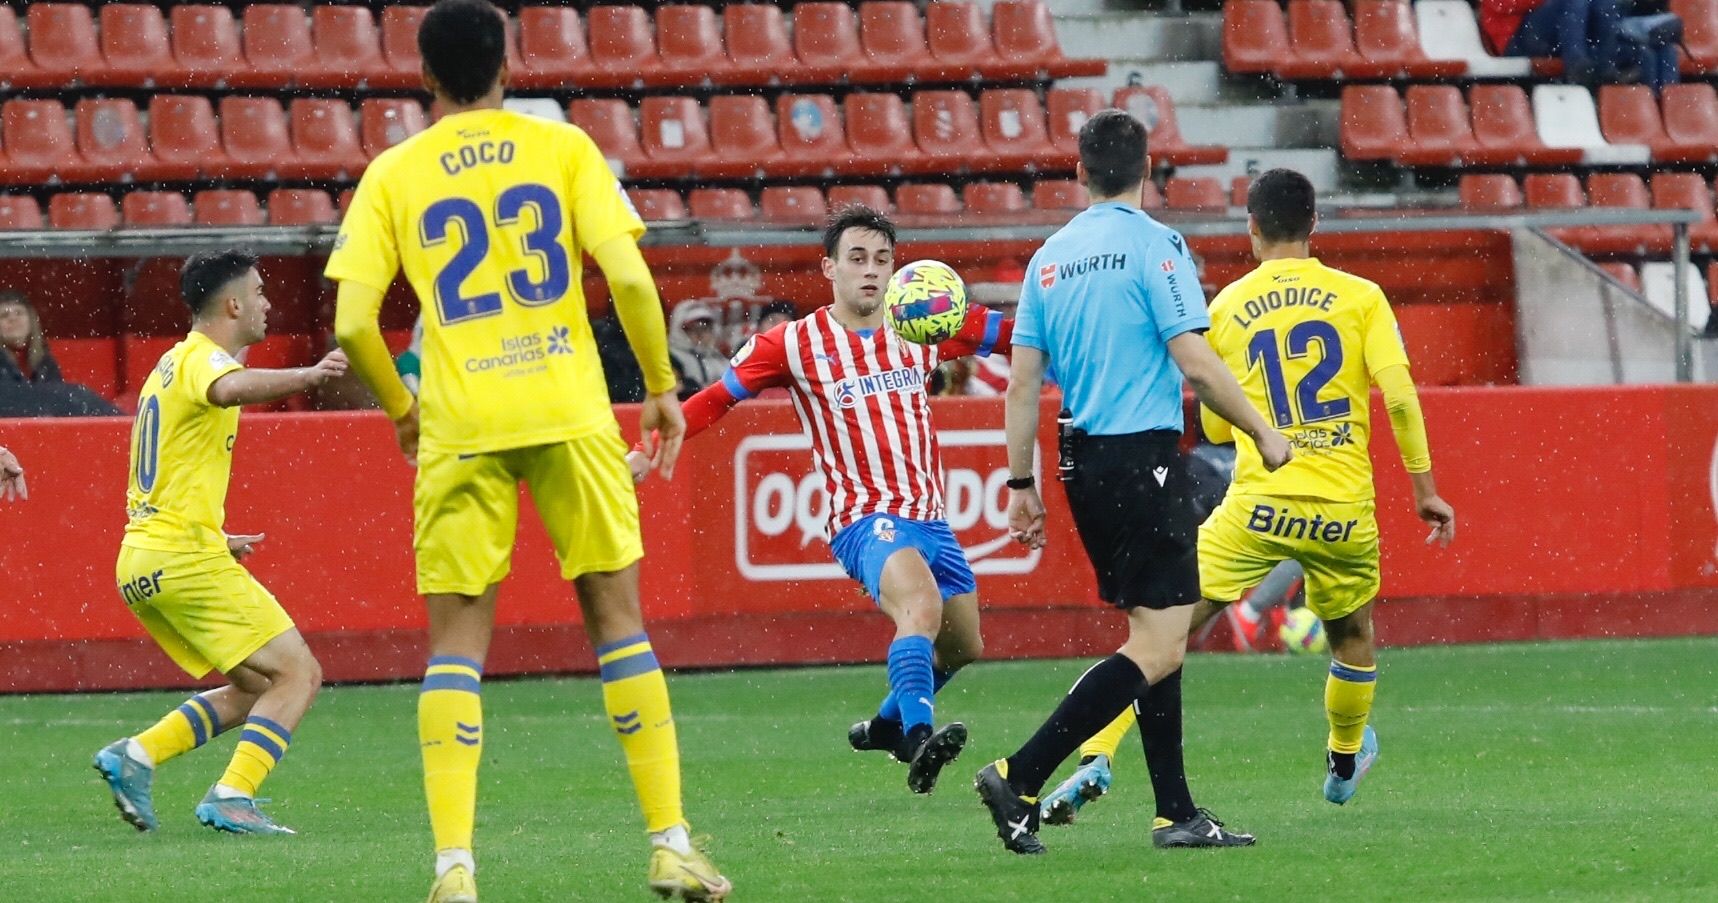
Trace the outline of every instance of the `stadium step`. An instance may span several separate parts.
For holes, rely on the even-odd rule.
[[[1177,116],[1184,138],[1190,143],[1231,147],[1328,148],[1337,145],[1340,104],[1334,101],[1313,101],[1289,105],[1177,105]]]
[[[1144,16],[1129,12],[1117,12],[1092,15],[1071,15],[1057,2],[1056,30],[1065,53],[1071,53],[1065,48],[1077,48],[1080,56],[1117,59],[1172,60],[1216,60],[1221,53],[1221,17],[1210,13],[1181,16]]]
[[[1228,161],[1220,164],[1179,167],[1176,172],[1177,177],[1216,177],[1226,186],[1234,177],[1252,175],[1275,167],[1288,167],[1304,173],[1320,193],[1333,192],[1343,187],[1342,173],[1337,151],[1333,149],[1257,147],[1230,147]]]
[[[1191,61],[1169,62],[1153,60],[1111,59],[1107,73],[1102,76],[1072,78],[1057,80],[1057,87],[1098,89],[1105,97],[1112,96],[1116,89],[1132,85],[1162,85],[1169,89],[1172,97],[1178,104],[1212,104],[1228,99],[1249,99],[1241,83],[1225,82],[1219,63],[1212,61]]]

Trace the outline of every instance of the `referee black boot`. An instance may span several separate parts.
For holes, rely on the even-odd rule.
[[[1256,842],[1254,835],[1229,831],[1209,810],[1200,807],[1193,818],[1178,822],[1172,822],[1164,818],[1158,818],[1153,822],[1152,841],[1154,846],[1160,848],[1229,847],[1251,846]]]
[[[997,830],[997,834],[1009,852],[1026,855],[1043,854],[1047,849],[1036,835],[1040,824],[1040,808],[1036,800],[1020,796],[1009,784],[1003,772],[1007,760],[1000,760],[983,767],[975,778],[974,786],[981,800],[989,811]]]
[[[951,722],[933,733],[929,725],[917,725],[909,732],[897,756],[904,752],[909,753],[907,759],[909,766],[907,782],[909,788],[913,793],[926,794],[932,792],[942,768],[957,758],[967,741],[968,731],[963,723]]]

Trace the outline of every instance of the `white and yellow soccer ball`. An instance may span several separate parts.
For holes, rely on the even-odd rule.
[[[1299,655],[1323,655],[1329,651],[1328,639],[1321,620],[1305,607],[1289,609],[1278,633],[1287,653]]]
[[[953,268],[937,260],[919,260],[904,265],[888,279],[883,300],[888,326],[905,340],[921,344],[937,344],[953,337],[965,321],[968,307],[968,297],[965,283]]]

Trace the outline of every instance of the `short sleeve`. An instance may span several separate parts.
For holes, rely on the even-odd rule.
[[[783,323],[763,333],[753,334],[730,359],[730,368],[721,379],[735,399],[742,400],[750,398],[767,389],[787,385],[792,379],[788,365],[785,336],[790,324]]]
[[[1375,378],[1376,374],[1391,366],[1407,366],[1409,362],[1397,321],[1389,304],[1381,290],[1374,288],[1374,300],[1368,305],[1363,343],[1365,364],[1369,375]]]
[[[1012,345],[1036,348],[1043,353],[1048,351],[1047,341],[1043,333],[1043,292],[1041,280],[1054,275],[1054,264],[1039,265],[1039,257],[1035,254],[1023,280],[1013,324]],[[1040,273],[1040,266],[1048,268],[1048,273]]]
[[[210,405],[208,393],[211,386],[222,376],[245,367],[223,349],[212,346],[199,347],[186,354],[182,360],[179,378],[194,404]]]
[[[389,169],[373,165],[360,182],[343,220],[325,269],[325,277],[334,282],[351,281],[385,293],[391,285],[400,265],[398,247],[387,205],[387,193],[383,178]]]
[[[631,235],[635,240],[646,232],[642,221],[598,147],[584,132],[573,129],[570,182],[572,195],[568,202],[572,213],[574,240],[579,248],[589,251],[618,236]]]
[[[1184,238],[1174,231],[1168,231],[1166,235],[1151,244],[1145,260],[1146,302],[1160,339],[1166,342],[1185,332],[1209,328],[1210,321],[1196,267]]]

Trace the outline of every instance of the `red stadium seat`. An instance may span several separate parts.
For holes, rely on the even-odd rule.
[[[355,189],[349,188],[342,191],[336,201],[338,211],[343,216],[350,206],[350,202],[355,194]]]
[[[1550,174],[1530,174],[1523,181],[1523,192],[1528,208],[1543,210],[1564,210],[1584,208],[1587,204],[1584,191],[1579,180],[1575,175],[1567,173]],[[1562,227],[1546,230],[1551,236],[1567,243],[1576,243],[1581,229]]]
[[[896,203],[898,211],[905,215],[924,215],[937,216],[957,214],[962,211],[961,201],[951,186],[944,184],[903,184],[896,190]]]
[[[0,195],[0,230],[38,230],[44,227],[42,211],[37,201],[32,197],[25,195]]]
[[[980,214],[1013,214],[1029,209],[1027,199],[1019,185],[1009,182],[977,182],[966,185],[962,192],[963,202],[968,212]]]
[[[707,81],[716,83],[733,82],[728,76],[730,67],[717,13],[710,6],[691,4],[672,4],[659,7],[656,12],[656,42],[665,79],[673,85],[685,87],[699,86]],[[767,77],[758,82],[767,83]]]
[[[873,175],[928,172],[937,169],[940,164],[925,155],[914,142],[912,129],[904,103],[899,96],[889,93],[854,93],[847,97],[844,107],[847,139],[852,153],[835,163],[837,172],[860,175]]]
[[[1619,261],[1597,263],[1598,268],[1610,276],[1626,288],[1638,294],[1643,290],[1639,274],[1634,265],[1630,263]]]
[[[1690,227],[1691,246],[1697,254],[1718,249],[1718,215],[1715,215],[1713,195],[1703,177],[1697,173],[1685,172],[1660,172],[1653,174],[1650,187],[1652,207],[1656,209],[1687,209],[1700,214],[1702,220]]]
[[[1229,200],[1220,180],[1214,177],[1170,178],[1165,189],[1165,199],[1167,207],[1172,210],[1204,213],[1221,212],[1227,209]]]
[[[665,77],[667,72],[658,55],[650,18],[641,6],[593,6],[588,12],[586,25],[592,69],[586,77],[588,87],[624,88],[648,84],[667,84]]]
[[[106,230],[119,227],[119,214],[112,197],[101,193],[66,192],[56,194],[49,199],[48,218],[50,227],[56,229]]]
[[[1101,92],[1094,88],[1056,88],[1047,92],[1047,132],[1053,158],[1058,165],[1071,169],[1078,160],[1078,133],[1088,119],[1107,106]]]
[[[149,107],[149,143],[157,165],[172,171],[162,179],[189,180],[200,176],[214,178],[223,173],[228,159],[221,146],[219,130],[212,107],[208,99],[202,97],[157,94],[151,97]]]
[[[802,80],[817,83],[832,83],[852,78],[853,73],[867,66],[868,61],[860,45],[858,20],[852,7],[844,2],[800,2],[793,9],[793,45],[799,62],[798,73]]]
[[[627,168],[630,174],[638,178],[685,178],[713,163],[716,159],[711,147],[702,109],[695,99],[688,97],[645,97],[640,106],[640,137],[647,159]]]
[[[1543,142],[1535,129],[1533,114],[1525,91],[1518,85],[1476,84],[1470,90],[1472,128],[1476,141],[1487,150],[1504,155],[1505,165],[1557,167],[1574,166],[1581,161],[1584,152],[1579,148],[1549,148]]]
[[[1523,206],[1524,200],[1521,187],[1512,176],[1504,174],[1464,174],[1459,180],[1459,194],[1462,208],[1470,210],[1489,211],[1517,210]]]
[[[10,6],[0,5],[0,87],[15,89],[44,87],[56,84],[52,76],[37,69],[31,60],[17,16]]]
[[[367,98],[362,101],[360,109],[360,123],[361,147],[366,156],[372,159],[385,150],[427,127],[427,115],[416,100],[401,98]]]
[[[1270,73],[1293,57],[1282,10],[1275,0],[1227,0],[1223,6],[1222,39],[1222,61],[1226,70],[1240,74]]]
[[[758,213],[746,193],[737,189],[713,188],[699,188],[692,191],[689,196],[689,207],[693,218],[703,220],[752,220]]]
[[[1601,129],[1606,140],[1614,144],[1635,144],[1649,146],[1654,162],[1671,163],[1708,162],[1718,155],[1718,146],[1679,143],[1665,133],[1657,100],[1652,89],[1644,85],[1604,85],[1598,91],[1598,104]]]
[[[1039,76],[1053,78],[1103,75],[1107,67],[1101,59],[1069,59],[1063,56],[1056,37],[1050,6],[1045,0],[1000,0],[992,6],[992,35],[999,65],[985,70],[987,77],[1006,78]]]
[[[953,171],[985,160],[986,154],[972,97],[964,91],[956,90],[915,91],[913,102],[914,133],[919,147],[941,171]]]
[[[1507,151],[1490,149],[1479,144],[1473,133],[1469,111],[1459,88],[1452,85],[1413,85],[1406,90],[1406,105],[1410,142],[1397,156],[1398,161],[1407,166],[1440,166],[1501,165],[1509,162],[1514,156]]]
[[[1089,203],[1089,196],[1084,186],[1073,180],[1042,180],[1033,185],[1032,207],[1042,210],[1083,210]]]
[[[983,92],[980,98],[982,134],[990,153],[977,158],[977,168],[994,171],[1015,171],[1026,169],[1072,171],[1072,165],[1054,153],[1047,136],[1044,111],[1035,92],[1029,89],[991,89]]]
[[[1230,182],[1230,205],[1243,211],[1247,208],[1251,182],[1251,178],[1245,175],[1233,177]]]
[[[567,120],[587,133],[623,178],[631,177],[635,168],[646,164],[648,158],[640,142],[638,128],[631,110],[624,101],[615,99],[578,98],[568,104]]]
[[[650,222],[687,220],[690,216],[679,192],[665,189],[629,189],[627,193],[630,200],[642,220]]]
[[[341,5],[316,5],[312,13],[312,29],[315,57],[303,65],[297,74],[298,85],[315,88],[353,88],[385,75],[387,64],[383,55],[376,20],[368,7]],[[515,81],[523,74],[514,72]]]
[[[220,104],[222,143],[228,158],[225,174],[228,178],[251,179],[289,178],[298,176],[298,162],[292,148],[287,116],[279,101],[272,98],[230,96],[223,99]]]
[[[244,57],[238,27],[230,10],[222,6],[197,4],[172,7],[170,14],[174,56],[179,72],[179,84],[195,87],[212,87],[235,86],[250,72]]]
[[[1383,66],[1388,77],[1420,80],[1452,79],[1464,75],[1468,67],[1460,60],[1429,60],[1422,50],[1411,4],[1408,0],[1357,0],[1354,13],[1354,41],[1357,51],[1369,62]]]
[[[726,6],[723,11],[727,51],[730,63],[729,71],[722,77],[726,83],[743,84],[769,84],[776,80],[790,84],[814,81],[800,67],[789,37],[785,19],[779,7],[760,3],[742,3]]]
[[[894,212],[895,207],[886,189],[876,185],[846,185],[829,187],[827,194],[828,207],[832,210],[838,210],[851,205],[861,205],[886,214]]]
[[[1393,87],[1386,85],[1349,85],[1344,87],[1341,96],[1340,146],[1343,157],[1355,161],[1393,160],[1410,145],[1405,111],[1401,98]]]
[[[292,144],[298,165],[295,171],[303,178],[324,180],[333,179],[356,180],[366,166],[368,160],[361,143],[351,109],[344,100],[300,98],[293,101],[290,109]]]
[[[67,119],[67,112],[58,100],[33,100],[15,99],[6,102],[0,112],[0,143],[5,147],[5,160],[0,165],[0,181],[9,184],[32,184],[50,182],[86,182],[95,171],[85,166],[76,152],[73,134]]]
[[[417,46],[417,32],[428,7],[386,5],[381,12],[381,41],[384,67],[373,73],[368,80],[370,88],[419,88],[421,84],[422,61]]]
[[[269,224],[279,226],[325,225],[338,223],[339,219],[334,203],[326,191],[308,189],[277,189],[268,194],[267,213]]]
[[[197,225],[238,227],[245,226],[260,226],[265,224],[265,217],[257,198],[252,192],[243,190],[211,190],[197,193],[193,203],[194,218]]]
[[[868,0],[860,5],[860,43],[866,57],[866,64],[850,75],[850,80],[857,83],[888,84],[906,81],[930,56],[925,35],[925,26],[916,4],[907,0]]]
[[[137,108],[131,101],[112,99],[86,99],[79,101],[75,111],[77,148],[80,156],[91,168],[90,176],[94,181],[115,182],[136,179],[146,181],[171,178],[175,175],[155,170]],[[194,168],[187,177],[195,177]]]
[[[1287,59],[1279,61],[1275,72],[1284,79],[1371,79],[1387,77],[1394,71],[1391,65],[1369,61],[1355,49],[1352,25],[1341,0],[1291,0],[1288,9],[1288,27],[1292,52]]]
[[[925,7],[927,44],[932,59],[917,70],[920,81],[958,81],[979,76],[982,69],[998,65],[995,48],[985,24],[984,15],[977,5],[967,0],[940,0]]]
[[[157,6],[139,3],[110,3],[102,6],[100,12],[100,43],[104,64],[98,71],[86,74],[85,82],[98,85],[148,87],[177,84],[178,68],[173,56],[166,18]]]
[[[520,67],[513,75],[513,81],[518,87],[530,89],[546,89],[581,83],[593,70],[583,24],[576,9],[556,6],[522,6],[519,11],[518,44]]]
[[[1174,105],[1167,89],[1161,86],[1134,86],[1117,89],[1113,105],[1132,114],[1145,125],[1149,136],[1148,149],[1154,165],[1192,165],[1217,164],[1226,161],[1229,153],[1225,147],[1187,144],[1180,132]]]
[[[827,219],[829,208],[822,192],[818,188],[810,186],[770,186],[763,189],[760,195],[761,214],[764,219],[774,222],[802,224],[821,224]]]
[[[26,14],[30,56],[37,70],[55,82],[63,85],[99,73],[104,67],[95,28],[95,21],[89,7],[75,3],[33,3],[28,5]]]
[[[266,79],[272,87],[291,84],[299,71],[314,64],[316,55],[311,33],[310,19],[301,5],[255,3],[245,6],[243,16],[243,48],[252,72],[258,79]]]
[[[747,178],[759,176],[783,164],[785,156],[777,135],[776,122],[764,97],[752,95],[720,95],[709,99],[710,141],[714,153],[711,161],[699,167],[697,173],[700,177],[717,178]]]
[[[1718,0],[1671,0],[1668,8],[1682,19],[1683,27],[1681,68],[1684,73],[1697,74],[1718,70]]]
[[[1711,84],[1697,83],[1666,85],[1661,94],[1664,128],[1668,137],[1679,145],[1707,148],[1718,148],[1718,93]]]
[[[787,94],[777,100],[777,115],[779,142],[784,152],[783,159],[772,168],[783,177],[828,176],[834,173],[836,165],[850,153],[844,131],[840,110],[829,95],[795,95]]]
[[[194,223],[190,203],[182,193],[167,191],[135,191],[126,195],[121,204],[122,220],[125,227],[154,227],[187,226]]]
[[[1671,251],[1672,229],[1667,225],[1638,225],[1634,226],[1595,226],[1580,230],[1576,237],[1576,245],[1589,253],[1604,254],[1608,253],[1666,255]],[[1597,173],[1589,176],[1587,184],[1590,206],[1642,210],[1651,209],[1651,198],[1648,188],[1639,175],[1632,173]]]

